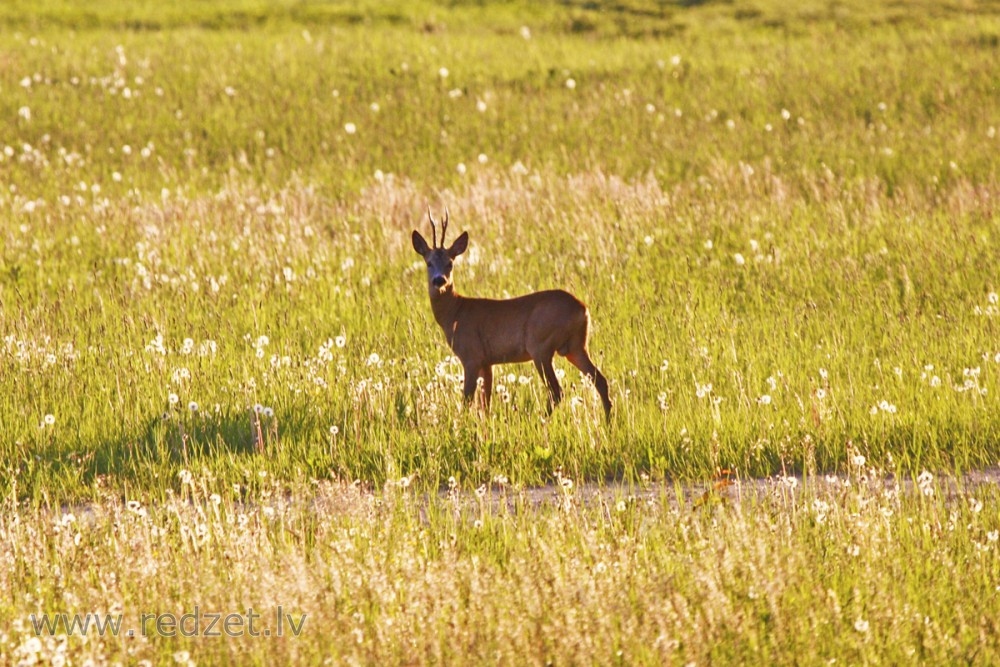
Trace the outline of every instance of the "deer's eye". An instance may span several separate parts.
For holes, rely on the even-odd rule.
[[[447,270],[451,270],[453,266],[453,262],[451,261],[449,261],[446,266]]]

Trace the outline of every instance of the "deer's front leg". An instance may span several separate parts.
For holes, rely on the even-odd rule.
[[[483,406],[485,410],[488,410],[490,406],[493,386],[493,378],[492,367],[488,365],[485,365],[480,369],[479,376],[483,381]]]
[[[471,364],[464,364],[464,385],[463,390],[465,403],[470,404],[474,397],[477,385],[477,381],[480,374],[480,369]]]

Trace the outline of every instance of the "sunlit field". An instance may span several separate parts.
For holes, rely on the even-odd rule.
[[[49,0],[0,7],[0,553],[0,663],[323,663],[433,663],[997,662],[999,504],[994,482],[969,477],[1000,463],[1000,67],[1000,6],[992,2],[672,3],[633,0],[600,10],[590,3],[264,2],[87,3]],[[607,423],[596,391],[571,364],[556,360],[565,400],[549,414],[546,387],[530,363],[496,367],[492,410],[464,407],[461,370],[429,308],[424,262],[410,247],[413,228],[429,236],[426,208],[450,213],[449,241],[467,229],[472,245],[454,266],[459,293],[502,298],[541,289],[567,288],[591,308],[590,354],[609,380],[614,410]],[[190,636],[140,626],[142,613],[184,615],[197,607],[206,614],[263,610],[270,631],[279,605],[302,632],[265,636]],[[133,637],[37,632],[31,614],[121,613]]]

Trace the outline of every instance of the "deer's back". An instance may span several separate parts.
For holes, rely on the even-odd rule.
[[[491,315],[497,320],[508,322],[527,322],[541,318],[551,319],[553,323],[575,319],[588,311],[584,303],[571,294],[563,290],[545,290],[507,299],[465,298],[468,307]]]
[[[480,357],[492,363],[522,362],[530,360],[532,350],[541,347],[562,348],[569,339],[579,336],[586,337],[587,308],[580,300],[564,290],[546,290],[508,299],[464,298],[461,305],[458,326],[455,331],[453,347],[460,358],[464,355]]]

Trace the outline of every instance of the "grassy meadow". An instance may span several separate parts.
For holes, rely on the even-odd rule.
[[[625,2],[604,8],[583,2],[97,2],[45,0],[0,6],[0,553],[0,663],[312,663],[476,663],[996,662],[1000,507],[994,485],[961,476],[1000,463],[1000,68],[1000,7],[994,2]],[[461,404],[462,370],[430,313],[423,262],[410,247],[411,230],[428,231],[426,207],[450,210],[452,236],[468,229],[473,243],[454,270],[461,294],[501,297],[560,286],[591,307],[591,355],[610,381],[614,412],[607,424],[595,391],[570,364],[557,360],[566,399],[550,416],[544,386],[530,364],[498,367],[489,415]],[[144,613],[281,608],[304,622],[300,637],[39,637],[29,614],[119,612],[134,629]]]

